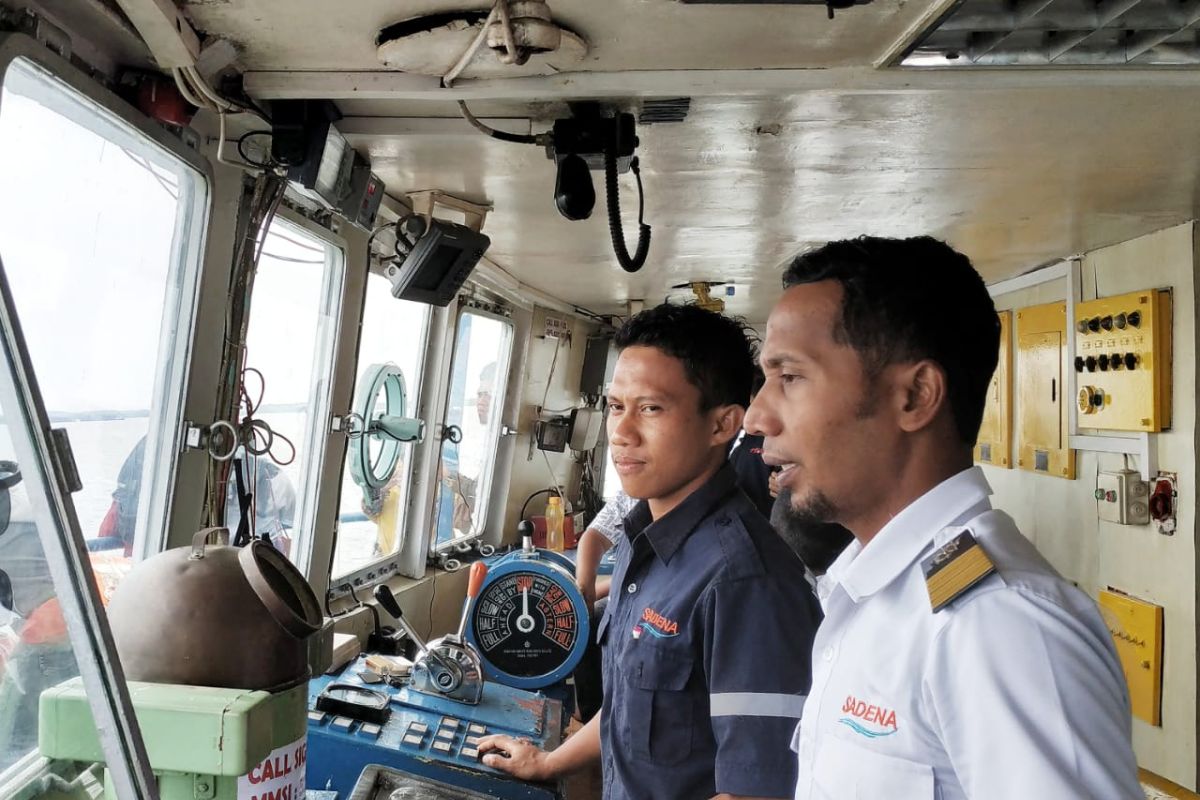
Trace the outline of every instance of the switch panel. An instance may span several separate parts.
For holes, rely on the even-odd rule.
[[[988,388],[987,402],[974,453],[975,461],[1011,469],[1012,407],[1012,350],[1011,343],[1012,311],[1000,311],[999,315],[1000,327],[1000,346],[998,364]]]
[[[1076,408],[1079,428],[1155,432],[1171,427],[1172,343],[1172,307],[1170,290],[1148,290],[1081,303],[1076,306],[1076,356],[1073,366],[1077,380]]]
[[[1075,452],[1068,447],[1067,427],[1067,406],[1063,401],[1066,324],[1066,306],[1063,302],[1019,309],[1016,313],[1018,420],[1018,468],[1072,480],[1075,476]]]
[[[1140,478],[1140,473],[1132,470],[1098,473],[1095,495],[1100,519],[1123,525],[1145,525],[1150,523],[1150,510],[1149,506],[1150,492],[1149,484]]]
[[[1100,592],[1099,603],[1103,618],[1110,631],[1127,680],[1133,715],[1155,726],[1161,725],[1162,656],[1163,642],[1163,608],[1117,591],[1104,590]]]

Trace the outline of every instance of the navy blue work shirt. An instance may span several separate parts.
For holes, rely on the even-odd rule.
[[[597,635],[603,649],[604,691],[601,728],[605,800],[695,800],[721,793],[791,798],[796,784],[797,760],[790,745],[810,683],[810,653],[821,612],[798,559],[738,487],[735,471],[728,465],[661,519],[652,522],[647,502],[640,502],[625,519],[625,533],[631,540],[618,556],[608,606]]]

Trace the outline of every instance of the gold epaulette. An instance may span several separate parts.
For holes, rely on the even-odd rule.
[[[938,612],[976,585],[996,569],[993,563],[970,531],[964,531],[921,562],[933,613]]]

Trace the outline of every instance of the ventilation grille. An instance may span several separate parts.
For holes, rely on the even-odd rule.
[[[901,66],[971,67],[1124,66],[1200,66],[1200,0],[1014,0],[962,0],[934,25],[901,60]]]
[[[673,123],[682,122],[687,116],[690,110],[691,98],[676,98],[672,99],[648,100],[643,103],[638,118],[638,124],[645,125],[660,123]]]

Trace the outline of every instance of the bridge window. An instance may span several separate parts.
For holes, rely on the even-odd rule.
[[[311,231],[277,217],[265,240],[253,290],[245,356],[243,416],[249,407],[253,418],[265,422],[271,431],[258,437],[255,453],[238,452],[233,467],[242,474],[240,491],[236,474],[231,474],[227,494],[226,523],[235,537],[247,507],[246,534],[268,539],[303,571],[307,570],[315,519],[318,485],[329,425],[331,378],[344,275],[342,249]]]
[[[415,445],[402,445],[391,479],[380,489],[356,485],[350,460],[357,455],[353,443],[348,449],[341,487],[338,533],[331,574],[336,579],[399,552],[404,545]],[[407,388],[406,415],[416,416],[420,398],[421,380],[430,317],[428,305],[397,299],[392,296],[390,282],[383,276],[373,273],[368,276],[358,351],[358,377],[355,388],[354,409],[359,412],[372,366],[390,363],[400,367]],[[384,444],[378,439],[368,437],[362,441],[373,464],[378,460]],[[381,396],[371,413],[382,414],[384,401]]]
[[[445,423],[447,429],[454,428],[454,434],[443,441],[436,505],[436,534],[431,544],[433,551],[449,549],[467,543],[483,534],[501,426],[501,414],[512,346],[513,328],[511,321],[480,310],[466,308],[459,314]]]
[[[101,642],[83,621],[98,612],[86,576],[92,576],[104,602],[136,560],[160,550],[163,544],[182,423],[182,399],[193,326],[202,238],[206,220],[208,182],[178,146],[174,152],[114,113],[101,107],[75,78],[68,84],[31,60],[19,58],[0,67],[0,253],[30,363],[50,425],[68,434],[82,489],[54,499],[46,452],[30,432],[41,425],[11,385],[26,379],[4,372],[0,440],[0,776],[34,749],[38,740],[38,697],[43,690],[82,672],[110,692],[117,691]],[[120,774],[121,750],[110,720],[101,720],[107,755]],[[86,539],[87,553],[76,545]]]

